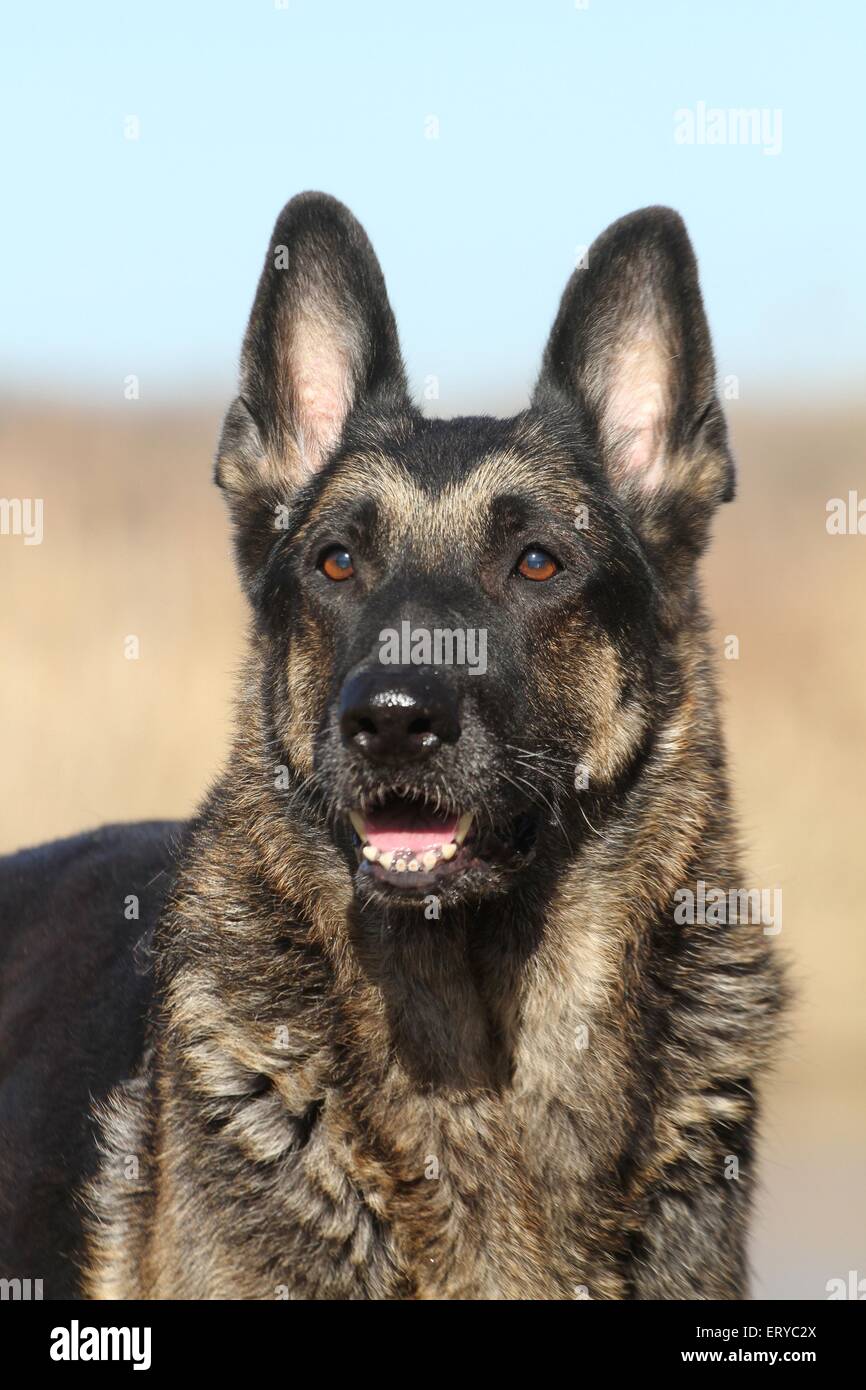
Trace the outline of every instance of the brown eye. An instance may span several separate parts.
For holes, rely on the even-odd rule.
[[[349,552],[340,546],[334,546],[324,553],[320,560],[320,567],[322,571],[329,579],[340,582],[354,576],[354,568],[352,558]]]
[[[522,577],[534,581],[545,581],[551,579],[558,571],[559,567],[556,561],[545,551],[535,546],[525,551],[518,564],[517,571]]]

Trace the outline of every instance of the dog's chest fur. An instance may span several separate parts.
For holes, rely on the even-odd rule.
[[[283,803],[262,797],[259,750],[217,790],[187,841],[180,876],[153,943],[158,985],[150,1054],[138,1078],[116,1092],[103,1117],[104,1156],[87,1201],[94,1214],[85,1289],[101,1297],[334,1298],[598,1298],[744,1296],[743,1221],[749,1203],[753,1076],[765,1067],[775,1041],[779,986],[765,937],[751,925],[675,927],[669,908],[675,885],[697,878],[729,882],[737,873],[723,791],[714,777],[696,779],[691,735],[672,723],[645,773],[645,787],[603,839],[588,833],[546,897],[510,895],[444,921],[375,917],[354,905],[350,879],[316,830],[286,816]],[[685,1241],[695,1245],[695,1265],[667,1257]],[[730,1154],[738,1156],[739,1179],[724,1181]]]
[[[626,1200],[614,1174],[628,1128],[628,1057],[604,1038],[613,1005],[613,958],[590,923],[572,934],[583,968],[568,970],[554,926],[565,905],[550,906],[548,944],[514,980],[485,969],[484,953],[469,938],[486,924],[467,917],[464,933],[443,934],[441,961],[432,930],[424,940],[413,978],[393,987],[366,977],[336,931],[340,905],[288,934],[277,910],[263,918],[261,901],[230,907],[220,925],[222,952],[209,957],[213,905],[220,901],[215,855],[192,876],[209,882],[210,899],[187,897],[168,928],[184,941],[183,960],[169,970],[159,1040],[142,1077],[117,1095],[105,1122],[106,1158],[90,1198],[100,1218],[89,1282],[92,1294],[120,1297],[387,1298],[624,1297],[623,1242],[627,1237]]]
[[[106,1127],[112,1150],[99,1181],[99,1211],[121,1233],[124,1207],[138,1199],[155,1219],[141,1226],[142,1207],[126,1227],[126,1240],[102,1247],[90,1276],[90,1293],[100,1297],[345,1298],[503,1298],[624,1297],[626,1286],[617,1257],[617,1193],[599,1191],[579,1111],[561,1099],[528,1097],[461,1103],[411,1094],[397,1067],[383,1079],[389,1101],[368,1106],[335,1090],[298,1120],[257,1099],[233,1105],[233,1144],[216,1146],[205,1132],[191,1133],[188,1114],[175,1126],[172,1112],[185,1109],[175,1096],[162,1116],[154,1160],[161,1176],[155,1193],[144,1176],[136,1193],[123,1171],[130,1144],[150,1143],[151,1114],[144,1099],[118,1098],[125,1112]],[[400,1155],[393,1159],[393,1132],[400,1133]]]

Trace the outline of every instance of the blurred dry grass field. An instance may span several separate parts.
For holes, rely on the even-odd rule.
[[[740,471],[739,501],[722,511],[704,574],[717,640],[730,749],[748,853],[748,885],[783,888],[784,926],[778,941],[791,960],[800,997],[786,1054],[768,1097],[762,1168],[763,1193],[754,1244],[756,1295],[822,1299],[828,1278],[866,1275],[866,1146],[863,904],[866,893],[862,783],[866,749],[866,584],[866,537],[827,535],[825,502],[856,487],[866,496],[866,410],[778,408],[751,411],[735,404],[731,421]],[[6,850],[108,821],[189,814],[222,763],[229,736],[233,677],[243,645],[244,607],[233,575],[224,508],[209,475],[220,410],[147,412],[138,402],[112,414],[6,403],[0,426],[3,496],[44,498],[44,542],[26,547],[20,537],[0,536],[3,766],[0,849]],[[140,659],[126,660],[123,642],[132,634],[140,639]],[[725,660],[724,638],[739,638],[739,659]]]

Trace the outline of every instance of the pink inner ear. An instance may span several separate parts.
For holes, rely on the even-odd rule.
[[[610,383],[604,411],[605,430],[617,450],[621,469],[628,474],[638,474],[647,489],[655,488],[661,483],[664,473],[664,440],[670,375],[668,359],[658,338],[648,336],[636,340],[617,351],[608,365]]]
[[[351,345],[341,343],[333,325],[318,317],[306,316],[296,322],[292,337],[292,382],[300,449],[305,472],[311,473],[321,466],[339,438],[350,406],[351,366]]]

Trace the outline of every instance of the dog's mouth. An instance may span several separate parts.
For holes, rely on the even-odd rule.
[[[529,855],[535,838],[535,820],[525,815],[519,816],[506,828],[481,831],[475,811],[455,812],[438,808],[426,801],[391,794],[378,806],[351,812],[349,816],[356,838],[356,850],[361,870],[376,882],[393,886],[409,894],[425,891],[473,871],[480,878],[484,870],[508,865]]]

